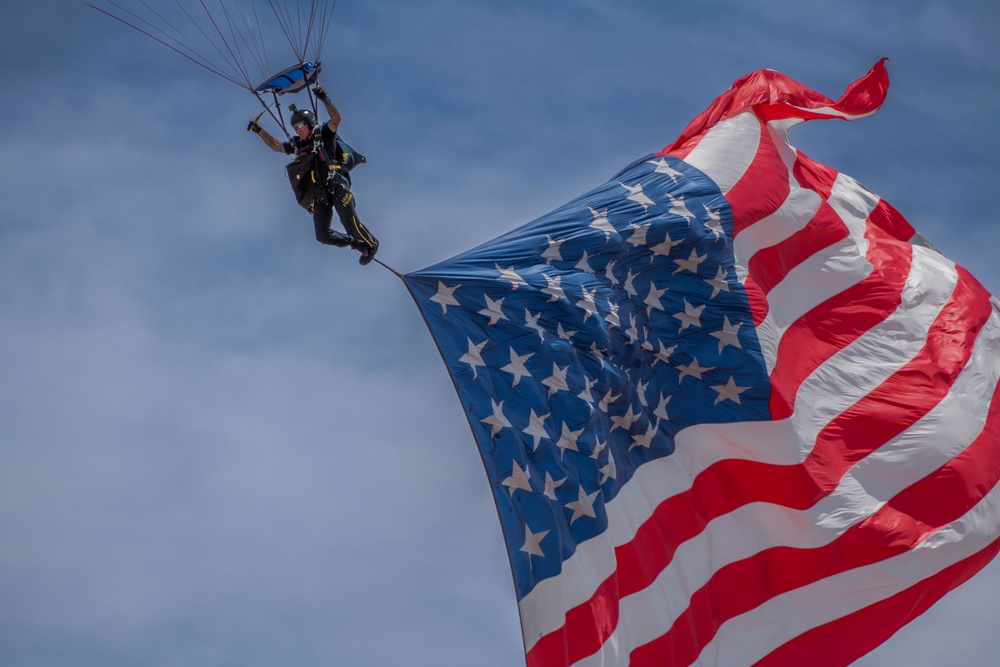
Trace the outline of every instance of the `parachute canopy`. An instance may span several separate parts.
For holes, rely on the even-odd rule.
[[[259,93],[275,93],[280,95],[299,92],[308,86],[314,85],[321,70],[320,64],[314,65],[307,62],[287,68],[271,77],[253,90]]]

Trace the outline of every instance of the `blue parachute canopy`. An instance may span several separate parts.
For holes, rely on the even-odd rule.
[[[307,62],[303,62],[286,69],[257,86],[254,90],[258,93],[275,93],[280,95],[299,92],[308,86],[314,84],[322,68],[320,63],[314,64]]]

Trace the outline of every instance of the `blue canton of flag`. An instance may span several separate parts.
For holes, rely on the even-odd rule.
[[[673,454],[675,433],[691,424],[768,420],[769,382],[746,294],[734,271],[731,210],[716,185],[699,171],[673,157],[647,157],[632,164],[607,183],[554,212],[466,253],[405,277],[429,325],[461,398],[493,487],[520,599],[542,580],[556,575],[581,542],[594,538],[608,528],[604,507],[646,462]]]

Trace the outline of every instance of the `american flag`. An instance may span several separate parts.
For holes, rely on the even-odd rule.
[[[835,102],[772,70],[746,75],[692,122],[675,143],[630,165],[606,183],[554,212],[470,251],[404,277],[442,354],[467,415],[492,486],[512,566],[528,667],[694,665],[844,665],[866,653],[985,565],[1000,547],[1000,403],[995,392],[1000,372],[1000,306],[972,276],[930,247],[894,209],[855,180],[804,156],[787,142],[788,128],[809,119],[856,119],[874,112],[884,100],[889,81],[882,61]]]

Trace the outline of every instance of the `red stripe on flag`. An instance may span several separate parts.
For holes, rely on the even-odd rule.
[[[760,123],[760,138],[756,152],[747,170],[725,195],[733,214],[733,237],[737,236],[741,231],[755,222],[774,213],[786,200],[790,192],[789,173],[765,124]]]
[[[746,277],[743,283],[748,300],[755,327],[759,326],[766,318],[769,312],[770,307],[764,292],[758,285],[752,275]]]
[[[772,70],[759,70],[738,79],[727,92],[715,99],[708,109],[693,119],[674,143],[664,148],[660,155],[676,152],[679,148],[691,146],[693,141],[719,122],[752,107],[777,104],[812,109],[830,107],[850,115],[861,115],[875,111],[884,101],[888,86],[888,76],[882,59],[864,76],[849,86],[842,97],[836,102],[787,76]]]
[[[914,228],[910,225],[900,213],[885,201],[880,200],[875,209],[869,217],[869,221],[881,228],[893,237],[902,241],[908,242],[916,232]]]
[[[817,627],[786,643],[753,665],[753,667],[799,667],[803,665],[818,667],[840,667],[848,664],[880,645],[904,625],[923,613],[943,596],[969,579],[991,561],[1000,550],[1000,538],[979,552],[950,566],[895,595],[844,617]]]
[[[824,201],[828,199],[839,174],[836,170],[813,160],[801,152],[797,152],[792,171],[796,180],[802,187],[810,189],[818,193]]]
[[[561,628],[541,638],[526,655],[528,667],[567,667],[584,658],[597,652],[614,631],[618,623],[619,615],[619,601],[622,596],[618,589],[618,579],[614,575],[603,581],[589,601],[567,611],[565,625]]]

